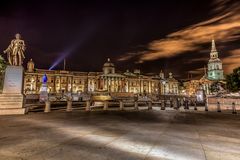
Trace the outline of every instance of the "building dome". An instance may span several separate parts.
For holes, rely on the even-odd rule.
[[[114,67],[114,64],[111,62],[110,58],[108,58],[106,63],[104,63],[103,67]]]
[[[113,63],[111,62],[110,58],[108,58],[106,63],[104,63],[103,68],[104,75],[105,74],[114,74],[115,72],[115,67]]]

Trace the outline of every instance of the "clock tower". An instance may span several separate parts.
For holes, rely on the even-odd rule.
[[[220,80],[224,80],[223,70],[222,66],[222,62],[218,57],[218,52],[216,48],[216,45],[214,40],[213,38],[212,43],[210,55],[210,58],[208,64],[208,78],[209,80],[213,80],[217,81]]]

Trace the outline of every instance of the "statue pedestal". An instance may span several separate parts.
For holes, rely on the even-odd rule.
[[[3,92],[4,93],[0,94],[0,115],[22,114],[25,114],[25,108],[23,108],[24,104],[24,96],[22,92],[23,92],[23,78],[24,68],[21,66],[7,66],[5,74],[4,83]]]

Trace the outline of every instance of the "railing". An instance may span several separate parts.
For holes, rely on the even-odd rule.
[[[70,112],[77,109],[88,111],[99,110],[105,110],[103,111],[112,110],[140,110],[145,109],[150,110],[154,108],[154,109],[165,110],[177,110],[181,109],[181,111],[193,110],[198,111],[198,110],[205,111],[213,111],[215,112],[230,111],[234,114],[236,114],[240,109],[240,99],[225,99],[217,98],[213,99],[211,98],[207,98],[207,100],[205,104],[205,106],[199,106],[196,102],[189,99],[185,99],[174,98],[170,99],[162,99],[155,101],[149,100],[145,101],[137,100],[118,100],[110,101],[108,100],[104,101],[100,101],[88,100],[80,102],[72,101],[72,99],[68,99],[68,100],[64,102],[48,101],[44,103],[46,104],[33,104],[32,106],[41,105],[42,109],[45,112],[51,112],[52,108],[52,106],[60,106],[61,110],[65,110],[68,112]],[[26,107],[31,108],[31,105],[29,105]]]

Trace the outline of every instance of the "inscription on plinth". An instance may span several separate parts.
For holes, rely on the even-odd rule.
[[[22,66],[7,66],[5,74],[4,85],[3,90],[3,94],[22,94],[23,86],[23,70],[24,70]]]
[[[23,91],[23,74],[24,70],[22,66],[7,66],[5,73],[4,84],[3,90],[3,94],[0,94],[0,115],[20,114],[24,114],[25,112],[25,108],[23,108],[24,97],[22,93]]]

